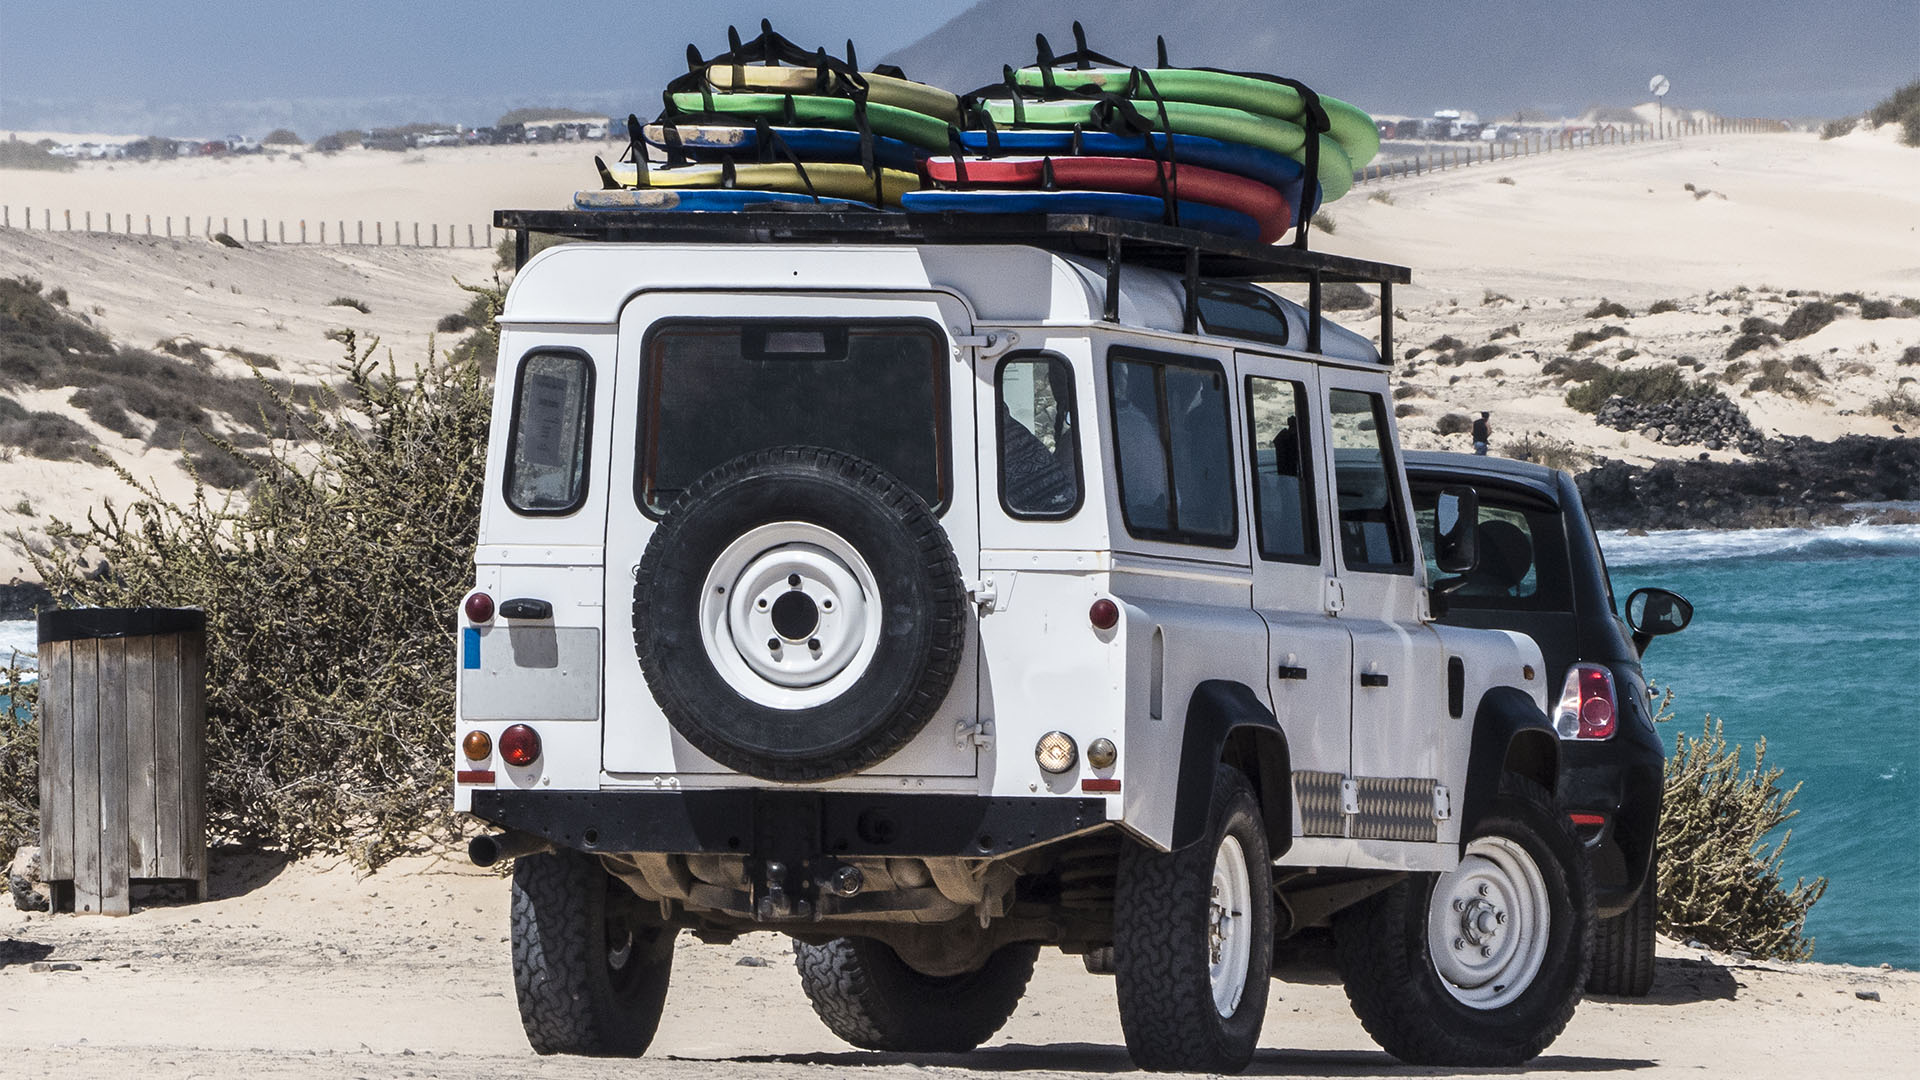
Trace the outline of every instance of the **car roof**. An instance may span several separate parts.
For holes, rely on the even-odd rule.
[[[1405,451],[1402,457],[1408,476],[1424,479],[1458,478],[1471,482],[1489,480],[1529,490],[1559,506],[1560,470],[1530,462],[1483,455],[1429,451]]]

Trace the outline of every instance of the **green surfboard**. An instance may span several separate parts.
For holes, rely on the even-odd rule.
[[[713,92],[710,98],[712,111],[733,115],[764,118],[782,124],[787,116],[787,101],[792,101],[792,115],[796,123],[852,130],[856,127],[855,104],[851,99],[802,95]],[[867,121],[873,133],[899,139],[929,150],[942,151],[948,147],[948,122],[918,112],[870,101],[867,105]],[[698,92],[679,92],[672,95],[674,106],[687,112],[698,113],[708,111],[708,97]]]
[[[1305,131],[1293,122],[1240,109],[1167,100],[1165,104],[1168,123],[1174,133],[1196,135],[1263,148],[1304,161]],[[1016,103],[1006,99],[990,99],[984,103],[995,124],[1061,128],[1090,123],[1097,101],[1078,99]],[[1352,160],[1336,139],[1323,134],[1320,144],[1319,169],[1323,203],[1342,197],[1352,186]],[[1159,124],[1159,104],[1147,102],[1138,104],[1142,115]]]
[[[1162,98],[1167,101],[1231,108],[1298,123],[1305,114],[1304,103],[1293,87],[1235,74],[1172,67],[1168,69],[1142,69]],[[1364,166],[1376,156],[1379,146],[1379,133],[1370,114],[1344,101],[1322,95],[1320,101],[1329,118],[1330,134],[1339,142],[1355,167]],[[1132,69],[1107,68],[1077,69],[1056,67],[1051,71],[1054,84],[1067,89],[1091,87],[1107,92],[1127,93],[1132,85]],[[1016,71],[1016,81],[1022,88],[1040,88],[1046,84],[1042,72],[1036,66]],[[1150,103],[1152,96],[1143,85],[1130,91],[1135,102]]]

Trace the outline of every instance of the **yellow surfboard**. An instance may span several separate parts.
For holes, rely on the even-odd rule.
[[[806,95],[819,94],[818,69],[804,67],[717,63],[707,66],[707,82],[715,91]],[[868,101],[905,109],[957,125],[961,120],[958,96],[939,88],[899,78],[863,72],[861,77],[868,83]]]
[[[805,181],[793,163],[765,163],[742,164],[735,167],[734,188],[806,194],[810,180],[813,192],[821,196],[873,202],[875,192],[875,180],[860,165],[845,163],[805,164]],[[713,189],[723,187],[723,166],[716,164],[699,164],[670,169],[649,168],[645,187],[660,189]],[[885,203],[898,206],[903,194],[922,187],[920,176],[896,170],[882,169],[880,186]],[[613,180],[628,187],[639,186],[637,169],[629,163],[609,166]]]

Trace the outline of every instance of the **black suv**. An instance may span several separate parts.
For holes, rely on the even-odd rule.
[[[1691,618],[1691,605],[1668,590],[1640,589],[1627,600],[1628,623],[1619,618],[1600,545],[1569,473],[1526,462],[1467,454],[1407,452],[1405,464],[1442,623],[1523,632],[1539,643],[1551,687],[1562,687],[1552,718],[1561,736],[1560,801],[1592,855],[1598,919],[1589,992],[1641,996],[1651,988],[1657,902],[1653,864],[1662,797],[1664,749],[1656,730],[1639,657],[1652,637],[1682,629]],[[1478,564],[1464,577],[1441,580],[1434,559],[1434,508],[1442,488],[1472,487],[1479,499]]]

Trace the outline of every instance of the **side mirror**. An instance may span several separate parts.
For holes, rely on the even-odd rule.
[[[1653,637],[1680,632],[1689,625],[1693,616],[1693,605],[1679,594],[1662,588],[1640,588],[1629,595],[1626,604],[1626,618],[1633,632],[1633,643],[1637,652],[1643,654]]]
[[[1437,568],[1445,574],[1464,575],[1473,571],[1478,563],[1478,507],[1477,492],[1469,487],[1452,487],[1441,490],[1436,501],[1435,524],[1435,553]]]

